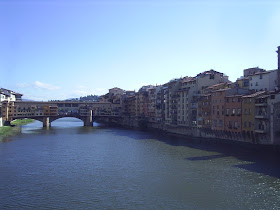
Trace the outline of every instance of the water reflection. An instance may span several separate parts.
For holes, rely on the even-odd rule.
[[[55,121],[49,129],[42,128],[42,122],[36,122],[22,127],[22,134],[13,138],[12,142],[0,143],[0,170],[1,174],[0,185],[0,209],[10,208],[15,209],[29,208],[36,209],[40,208],[83,209],[176,209],[200,208],[229,209],[273,209],[280,205],[279,193],[280,184],[278,164],[279,160],[277,155],[273,154],[268,155],[263,152],[253,151],[232,145],[201,143],[199,139],[180,138],[159,133],[152,133],[95,125],[95,127],[84,127],[82,122],[76,119],[72,121],[68,118]]]

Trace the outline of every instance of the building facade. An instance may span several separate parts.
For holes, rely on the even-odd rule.
[[[242,133],[244,137],[245,140],[250,142],[254,142],[255,138],[254,139],[255,125],[255,112],[256,114],[255,107],[255,101],[257,97],[262,95],[265,94],[265,91],[262,91],[251,94],[242,96],[241,101],[242,99]]]
[[[272,70],[270,71],[260,72],[253,75],[249,76],[249,89],[255,91],[255,92],[262,91],[274,91],[277,86],[278,82],[278,70]]]
[[[242,110],[241,95],[232,95],[230,96],[226,96],[225,99],[225,129],[223,130],[230,132],[238,133],[241,134],[242,130],[242,114],[241,116]]]
[[[198,127],[201,128],[210,129],[211,127],[211,121],[212,123],[211,114],[211,94],[207,94],[205,95],[201,95],[201,96],[198,102]]]
[[[257,143],[264,144],[275,144],[275,130],[274,132],[275,123],[278,124],[278,117],[275,118],[274,108],[279,106],[276,104],[280,102],[280,93],[278,92],[271,92],[266,94],[265,94],[256,98],[255,105],[255,129],[256,139]],[[275,119],[276,121],[273,120]]]

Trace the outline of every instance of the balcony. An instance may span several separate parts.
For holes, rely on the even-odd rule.
[[[200,92],[195,92],[194,91],[193,96],[195,96],[197,97],[201,95]]]
[[[265,114],[262,115],[261,113],[260,115],[256,115],[255,118],[258,119],[268,119],[268,116]]]
[[[256,132],[254,133],[259,133],[264,134],[268,132],[268,129],[263,129],[265,130],[259,129],[254,131]]]
[[[255,103],[255,106],[267,106],[267,103]]]
[[[197,109],[198,105],[197,103],[192,103],[191,106],[192,109]]]

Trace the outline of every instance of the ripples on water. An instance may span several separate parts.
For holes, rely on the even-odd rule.
[[[38,122],[23,126],[21,135],[14,137],[8,142],[0,143],[0,209],[6,208],[33,209],[41,208],[94,209],[184,209],[188,208],[276,209],[280,206],[279,193],[280,186],[278,165],[279,158],[275,155],[266,156],[246,149],[233,149],[229,146],[207,144],[201,144],[189,140],[137,131],[105,127],[83,127],[81,121],[73,119],[62,119],[52,123],[52,127],[48,129],[42,128],[42,124]]]

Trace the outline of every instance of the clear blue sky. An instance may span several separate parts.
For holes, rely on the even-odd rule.
[[[144,84],[163,84],[171,79],[183,76],[193,76],[206,70],[213,69],[227,74],[230,80],[234,81],[243,74],[243,69],[257,66],[269,70],[277,68],[277,55],[276,50],[280,43],[280,1],[241,1],[228,1],[172,0],[129,0],[91,0],[64,1],[54,0],[17,0],[0,0],[0,87],[11,89],[24,94],[25,98],[36,100],[63,99],[82,96],[89,94],[105,94],[109,88],[118,87],[128,90],[137,90]]]

